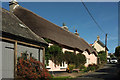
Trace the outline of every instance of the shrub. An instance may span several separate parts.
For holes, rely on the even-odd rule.
[[[71,64],[70,63],[68,67],[70,72],[72,72],[75,67],[75,65]]]
[[[99,67],[98,65],[94,64],[93,65],[95,68],[96,71]]]
[[[84,65],[80,65],[79,67],[80,71],[83,71],[86,67]]]
[[[95,70],[95,66],[91,65],[89,65],[87,69],[89,70],[87,71],[94,71]]]
[[[93,71],[99,68],[96,64],[89,64],[87,68],[89,72],[90,71]]]
[[[89,71],[87,67],[86,67],[81,71],[88,72]]]
[[[97,70],[99,67],[98,65],[94,64],[89,64],[87,68],[86,66],[83,71],[85,72]]]
[[[18,59],[17,70],[17,76],[22,77],[20,78],[25,78],[25,80],[35,79],[36,80],[36,79],[43,80],[49,80],[47,79],[51,78],[51,76],[47,70],[46,70],[44,65],[40,62],[39,61],[35,61],[37,60],[31,57],[29,58],[31,59],[23,58],[25,57],[21,57]]]
[[[103,63],[107,62],[107,59],[105,51],[100,51],[98,54],[98,55],[100,58],[101,63]]]
[[[66,51],[64,55],[65,61],[66,62],[69,64],[74,64],[75,66],[75,68],[79,68],[80,65],[84,65],[86,62],[86,57],[82,54],[80,53],[76,55],[75,53]]]

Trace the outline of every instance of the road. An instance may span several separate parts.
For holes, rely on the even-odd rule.
[[[80,76],[77,78],[71,80],[120,80],[119,76],[117,74],[118,70],[117,69],[117,65],[115,64],[106,64],[103,68],[95,72],[90,73],[86,75]]]

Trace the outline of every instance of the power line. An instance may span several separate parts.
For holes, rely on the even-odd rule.
[[[99,29],[105,34],[106,34],[104,31],[97,22],[88,9],[82,0],[81,1],[82,3],[85,8],[90,16],[93,20]]]
[[[88,13],[93,20],[97,26],[103,33],[107,35],[108,34],[110,38],[111,37],[112,39],[112,35],[108,33],[106,33],[104,31],[101,27],[97,22],[90,12],[89,10],[82,0],[81,1],[82,3]],[[107,43],[107,37],[106,35],[106,39],[105,43]],[[112,40],[115,42],[116,42],[116,40]],[[108,45],[109,45],[109,44],[108,43]],[[107,45],[106,46],[107,48]],[[110,46],[111,46],[111,45],[110,44]]]

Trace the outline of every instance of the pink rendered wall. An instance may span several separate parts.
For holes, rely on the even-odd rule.
[[[84,51],[83,53],[86,57],[86,61],[85,65],[86,67],[90,64],[97,64],[97,58],[94,54],[90,54],[90,56],[87,51]],[[87,60],[88,59],[90,60]]]

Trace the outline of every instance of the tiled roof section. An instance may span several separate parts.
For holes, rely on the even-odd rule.
[[[86,51],[84,50],[89,49],[90,52],[92,53],[94,51],[92,47],[86,42],[81,38],[70,32],[65,30],[62,28],[56,25],[45,19],[40,16],[39,16],[32,12],[27,9],[24,8],[20,6],[18,6],[13,12],[16,16],[34,32],[41,37],[46,38],[47,38],[56,42],[62,45],[64,45],[72,48],[76,48],[82,51]]]
[[[47,42],[43,40],[45,39],[41,38],[38,36],[33,32],[21,21],[12,13],[4,9],[2,9],[2,32],[4,32],[12,34],[18,36],[28,39],[39,42],[46,44],[47,44]]]
[[[105,47],[105,45],[102,41],[98,40],[97,43],[103,47]],[[109,52],[108,48],[107,49]]]
[[[103,47],[105,47],[104,43],[102,41],[98,40],[97,43],[99,44]]]
[[[91,47],[93,44],[90,44]]]

